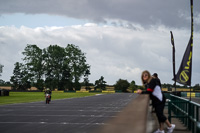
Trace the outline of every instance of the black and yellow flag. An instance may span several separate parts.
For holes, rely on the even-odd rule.
[[[193,41],[192,36],[191,36],[187,47],[181,63],[178,73],[176,75],[176,81],[179,83],[186,85],[191,85],[191,81],[192,65],[192,55]]]
[[[190,86],[191,85],[191,81],[192,67],[192,57],[193,41],[193,0],[190,0],[191,8],[191,34],[190,39],[185,52],[183,58],[179,69],[176,75],[176,81],[181,84],[188,85]]]

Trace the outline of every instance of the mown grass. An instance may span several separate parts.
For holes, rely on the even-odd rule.
[[[44,92],[11,92],[10,91],[9,96],[0,96],[0,105],[10,104],[19,103],[38,102],[36,101],[45,101],[45,97]],[[96,94],[97,93],[70,93],[56,92],[52,92],[52,100],[58,99],[73,98],[89,96],[92,96]]]

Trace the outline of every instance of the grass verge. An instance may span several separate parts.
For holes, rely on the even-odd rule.
[[[45,97],[44,92],[11,92],[10,91],[9,96],[0,96],[0,105],[10,104],[19,103],[38,102],[36,101],[45,101]],[[58,99],[73,98],[89,96],[92,96],[98,93],[64,93],[56,92],[52,92],[52,100]]]

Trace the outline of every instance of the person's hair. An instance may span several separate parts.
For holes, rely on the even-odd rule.
[[[142,83],[144,87],[145,85],[145,84],[149,83],[151,81],[152,77],[149,71],[146,70],[142,72],[141,77]],[[145,81],[143,80],[143,76],[145,73],[149,76],[148,77],[147,81]]]
[[[155,76],[153,77],[158,78],[158,74],[156,73],[155,73],[151,76]]]

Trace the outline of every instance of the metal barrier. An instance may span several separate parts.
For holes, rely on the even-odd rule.
[[[0,96],[9,96],[9,90],[1,90],[0,88]]]
[[[181,97],[190,97],[190,92],[181,92]],[[191,97],[200,97],[200,93],[198,92],[191,92]]]
[[[191,129],[193,133],[200,133],[200,118],[199,113],[200,104],[196,103],[180,97],[170,94],[170,99],[168,105],[168,112],[169,114],[168,118],[171,123],[171,118],[179,118],[183,123],[190,131]],[[173,111],[173,116],[172,114]]]

